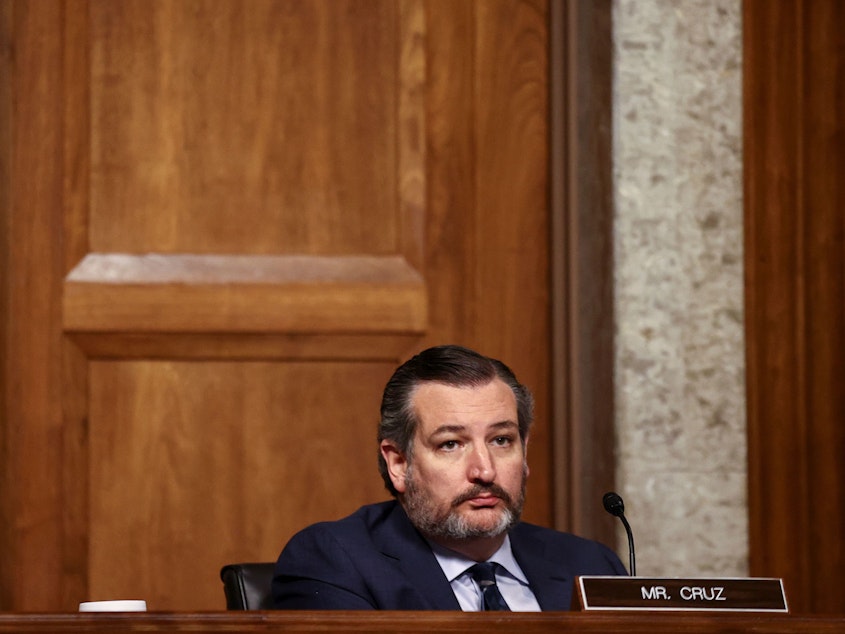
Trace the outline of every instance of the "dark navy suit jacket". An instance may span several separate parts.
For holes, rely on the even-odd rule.
[[[401,506],[395,500],[363,507],[347,518],[313,525],[296,534],[283,550],[276,565],[272,589],[275,607],[282,609],[305,609],[461,610],[458,602],[430,547],[413,526]],[[615,553],[599,543],[572,535],[521,522],[510,532],[511,548],[542,610],[555,611],[570,609],[574,580],[576,575],[623,575],[628,574]]]

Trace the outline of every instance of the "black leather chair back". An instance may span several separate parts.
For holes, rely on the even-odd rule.
[[[241,563],[225,565],[220,572],[220,577],[223,582],[226,599],[226,606],[228,610],[261,610],[272,609],[271,586],[275,565],[274,563]]]

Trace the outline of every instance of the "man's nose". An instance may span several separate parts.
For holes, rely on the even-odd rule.
[[[469,458],[470,462],[468,466],[468,476],[470,481],[493,482],[496,474],[494,462],[490,451],[485,447],[472,451]]]

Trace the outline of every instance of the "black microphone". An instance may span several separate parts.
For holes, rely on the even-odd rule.
[[[630,576],[636,576],[635,552],[633,536],[631,528],[624,514],[624,503],[621,497],[616,493],[611,491],[606,493],[603,497],[603,505],[606,511],[612,515],[619,517],[625,529],[628,540]]]

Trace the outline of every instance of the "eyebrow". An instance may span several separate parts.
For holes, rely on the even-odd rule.
[[[435,429],[429,436],[431,438],[444,433],[458,433],[466,430],[466,426],[462,425],[452,425],[446,424]],[[488,429],[496,430],[513,429],[518,429],[518,424],[510,420],[506,420],[491,424]]]

